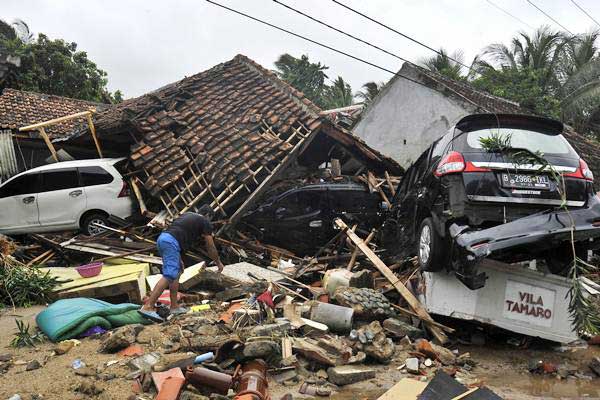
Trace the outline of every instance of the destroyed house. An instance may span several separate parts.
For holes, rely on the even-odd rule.
[[[478,113],[519,114],[533,114],[517,103],[478,90],[466,82],[459,82],[407,62],[402,67],[398,74],[387,83],[367,109],[362,112],[360,121],[355,125],[354,132],[371,146],[394,158],[405,168],[409,166],[436,140],[446,133],[450,127],[467,115]],[[600,145],[578,133],[566,125],[563,134],[596,175],[600,175]],[[410,78],[413,82],[403,78],[399,75]]]
[[[40,134],[36,130],[21,132],[19,128],[57,118],[92,109],[99,111],[107,109],[110,105],[57,96],[24,91],[6,88],[0,96],[0,179],[6,179],[19,172],[48,163],[51,153]],[[47,127],[45,131],[52,142],[63,142],[82,121],[69,120]],[[80,147],[76,148],[70,146],[65,142],[59,147],[64,151],[60,152],[63,157],[84,158],[92,158],[96,156],[94,148],[89,149]]]
[[[359,138],[320,115],[321,110],[300,92],[278,78],[275,73],[264,68],[243,55],[238,55],[234,59],[136,98],[131,99],[94,116],[94,122],[101,146],[106,154],[129,156],[129,168],[142,189],[155,201],[157,210],[163,210],[164,217],[173,217],[208,203],[224,218],[234,222],[277,180],[292,176],[307,175],[332,159],[340,160],[342,173],[349,174],[371,171],[376,174],[400,175],[403,171],[396,162],[369,147]],[[80,146],[92,148],[91,137],[82,129],[69,138],[69,142]]]

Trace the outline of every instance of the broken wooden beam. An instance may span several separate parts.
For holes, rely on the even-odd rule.
[[[398,292],[407,302],[420,319],[427,321],[434,321],[425,308],[413,294],[404,285],[400,280],[387,266],[364,242],[364,241],[353,232],[349,230],[346,224],[341,219],[336,218],[335,223],[339,228],[345,230],[347,235],[350,239],[367,257],[389,282],[395,287]],[[435,338],[442,344],[447,343],[448,339],[442,330],[435,326],[428,325],[427,327]]]

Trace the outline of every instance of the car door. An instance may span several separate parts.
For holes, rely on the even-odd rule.
[[[77,169],[73,168],[64,168],[41,172],[41,190],[38,197],[39,220],[42,227],[53,227],[76,228],[79,226],[78,218],[84,211],[86,207],[86,197],[83,188],[80,184]]]
[[[0,187],[0,232],[9,234],[12,233],[23,233],[30,229],[39,227],[38,193],[39,187],[39,173],[30,173],[18,176],[14,179],[10,180]]]
[[[409,254],[413,248],[416,232],[419,227],[420,221],[417,221],[419,200],[423,193],[422,180],[424,174],[428,166],[430,148],[425,151],[419,158],[409,169],[405,175],[402,183],[394,201],[397,207],[393,214],[396,225],[396,235],[397,241],[396,246]]]

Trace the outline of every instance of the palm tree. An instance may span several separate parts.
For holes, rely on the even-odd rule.
[[[544,87],[556,83],[554,73],[563,53],[564,46],[571,40],[566,35],[547,26],[541,26],[531,35],[521,32],[511,40],[510,46],[500,43],[496,43],[487,47],[482,55],[482,59],[490,58],[492,62],[487,65],[496,65],[502,68],[507,68],[519,70],[529,69],[542,72],[542,78],[541,82]]]
[[[281,55],[274,63],[277,69],[276,72],[279,77],[297,89],[303,92],[305,96],[318,105],[323,106],[322,96],[326,86],[325,81],[328,76],[323,72],[329,68],[321,63],[311,63],[307,55],[303,55],[299,58],[294,57],[286,53]]]
[[[439,52],[436,56],[423,59],[419,62],[421,66],[429,70],[448,77],[454,80],[463,80],[466,78],[463,74],[462,67],[464,56],[462,50],[457,50],[451,55],[444,49],[440,47]]]
[[[373,101],[385,84],[384,82],[378,82],[371,81],[362,85],[362,90],[358,91],[355,96],[356,97],[361,100],[362,103],[366,105],[370,104]]]
[[[325,107],[329,109],[345,107],[353,104],[353,97],[351,85],[345,82],[341,76],[338,76],[336,80],[329,86],[325,89],[324,98]]]

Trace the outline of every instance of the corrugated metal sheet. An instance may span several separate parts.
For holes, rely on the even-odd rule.
[[[10,130],[0,130],[0,182],[9,178],[14,175],[18,172],[18,168],[16,156],[12,134]]]

